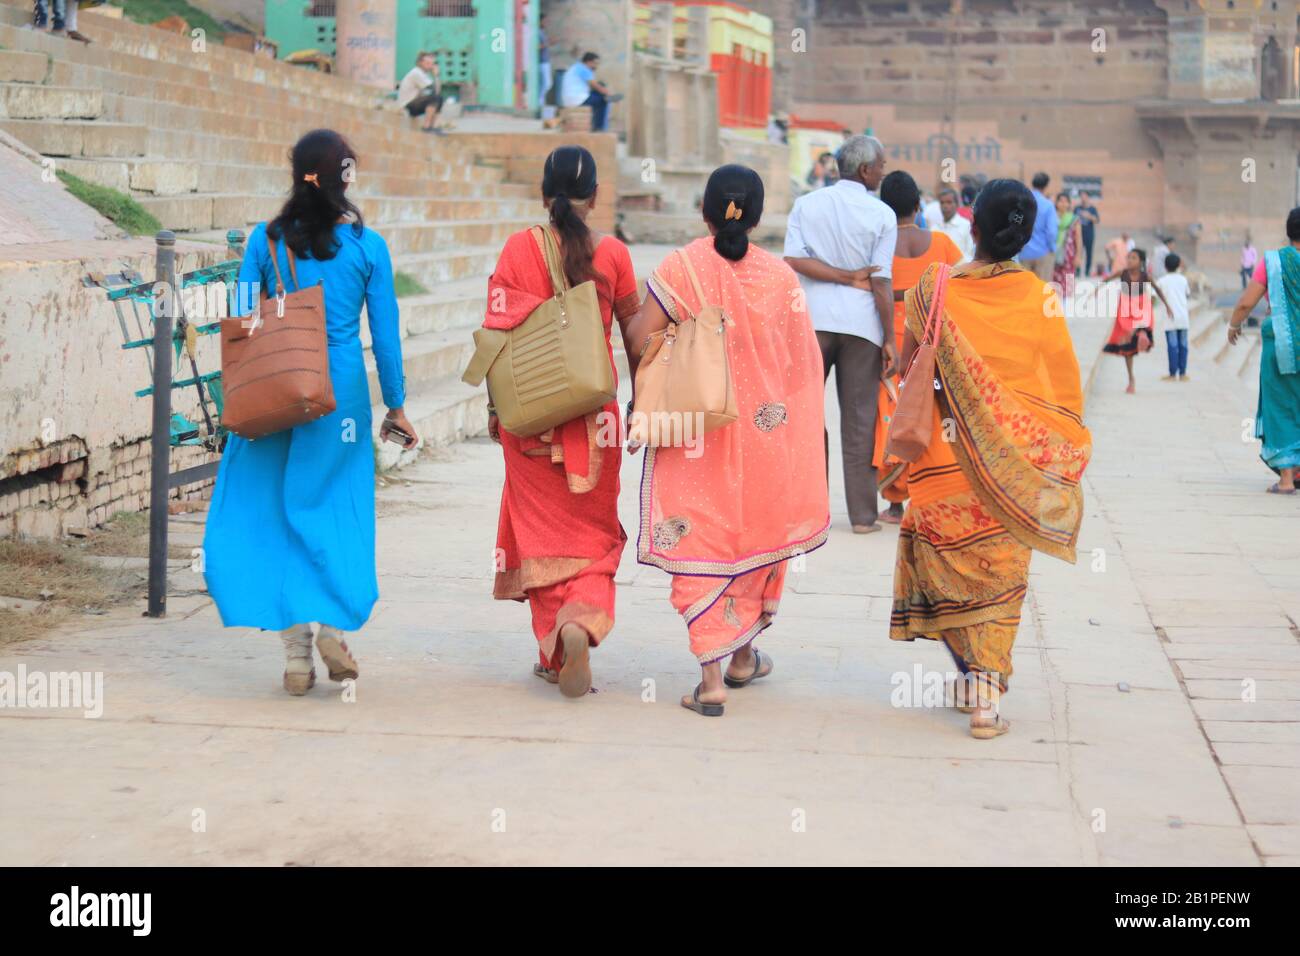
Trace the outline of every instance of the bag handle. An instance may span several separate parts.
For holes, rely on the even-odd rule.
[[[276,291],[283,289],[287,293],[287,287],[283,281],[278,264],[278,257],[276,245],[268,234],[267,239],[269,254],[276,278]],[[288,259],[291,277],[296,291],[299,287],[295,259],[292,249],[286,244],[286,251]]]
[[[544,258],[549,272],[554,295],[558,296],[562,291],[567,291],[570,287],[562,266],[562,259],[558,243],[550,227],[540,225],[533,228],[541,232],[541,242]]]
[[[934,285],[932,289],[930,307],[920,344],[936,345],[938,340],[938,327],[945,297],[947,280],[952,268],[948,263],[940,263],[934,279]]]
[[[687,319],[695,319],[695,312],[680,293],[662,277],[657,270],[654,274],[659,285],[677,300],[687,315]],[[669,316],[670,321],[673,321],[671,316]]]

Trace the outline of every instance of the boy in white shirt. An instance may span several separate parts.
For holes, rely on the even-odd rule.
[[[1169,253],[1164,258],[1165,273],[1156,281],[1170,312],[1166,335],[1169,369],[1169,374],[1162,377],[1162,381],[1189,381],[1186,372],[1188,352],[1189,318],[1188,306],[1189,284],[1180,271],[1181,259],[1177,254]]]

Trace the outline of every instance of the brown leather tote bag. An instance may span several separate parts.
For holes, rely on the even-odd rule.
[[[299,288],[294,253],[286,248],[294,292],[287,291],[279,269],[275,245],[268,236],[267,240],[276,281],[274,295],[263,295],[256,317],[223,318],[221,325],[222,372],[224,403],[222,423],[227,430],[250,440],[300,425],[331,413],[336,407],[330,374],[323,285]]]
[[[886,453],[905,462],[915,462],[924,452],[932,439],[935,395],[939,387],[935,374],[935,355],[948,277],[952,267],[940,263],[933,286],[930,307],[922,338],[900,383],[897,404],[891,420],[886,443]]]

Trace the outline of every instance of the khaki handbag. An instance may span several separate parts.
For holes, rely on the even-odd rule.
[[[948,277],[951,267],[941,263],[934,280],[929,311],[922,338],[900,383],[897,402],[887,435],[886,454],[905,462],[915,462],[924,452],[932,439],[935,394],[939,387],[935,374],[935,355]]]
[[[550,229],[538,226],[554,295],[539,305],[521,324],[512,330],[476,329],[474,335],[476,350],[461,380],[476,387],[486,376],[489,394],[503,430],[520,437],[534,436],[597,410],[616,398],[616,383],[595,283],[589,280],[571,288],[563,271],[559,247]]]
[[[254,439],[315,420],[336,410],[330,373],[323,286],[299,289],[294,253],[286,248],[294,292],[286,289],[278,265],[275,246],[268,235],[267,242],[276,279],[275,294],[262,296],[257,318],[238,317],[221,320],[222,377],[224,396],[222,427],[244,438]]]
[[[739,417],[727,352],[726,328],[731,322],[717,305],[708,305],[701,285],[687,255],[677,251],[700,305],[696,313],[676,290],[658,277],[658,285],[676,299],[689,318],[684,322],[670,324],[663,331],[652,333],[639,361],[635,382],[635,400],[628,427],[628,440],[656,448],[684,444],[686,439],[729,425]]]

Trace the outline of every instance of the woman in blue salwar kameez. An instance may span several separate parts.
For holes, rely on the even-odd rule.
[[[311,623],[319,624],[316,645],[334,681],[357,677],[358,668],[340,632],[358,630],[367,620],[378,596],[375,562],[375,502],[371,402],[360,334],[360,314],[365,305],[387,419],[411,436],[415,434],[403,411],[404,384],[397,304],[389,249],[380,235],[364,226],[358,209],[345,198],[349,170],[355,169],[355,155],[341,136],[327,129],[307,133],[292,150],[293,189],[279,217],[252,229],[239,275],[241,314],[254,310],[260,293],[275,290],[276,276],[270,257],[274,245],[280,274],[294,291],[286,245],[294,251],[299,285],[323,284],[331,379],[337,407],[332,413],[310,422],[251,441],[230,434],[214,489],[204,542],[205,577],[224,625],[280,630],[286,653],[285,690],[298,696],[315,684]]]

